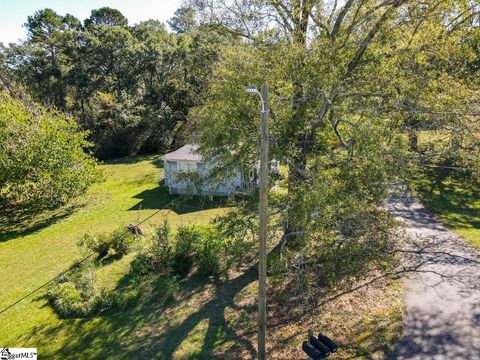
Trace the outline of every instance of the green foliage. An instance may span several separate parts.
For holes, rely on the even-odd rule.
[[[132,260],[131,265],[131,273],[135,275],[136,276],[141,276],[146,275],[154,271],[155,267],[153,263],[153,258],[151,254],[149,253],[141,252]]]
[[[143,247],[131,263],[131,273],[137,276],[142,276],[155,271],[161,273],[169,275],[172,263],[173,250],[170,241],[170,228],[168,222],[165,220],[162,224],[155,229],[150,243],[145,247]]]
[[[95,297],[93,306],[92,307],[92,313],[101,313],[117,311],[123,311],[136,305],[141,297],[141,292],[139,288],[124,291],[116,290],[111,291],[105,289],[101,289]]]
[[[205,276],[218,276],[221,271],[221,260],[224,255],[225,243],[219,233],[212,227],[203,227],[198,230],[198,236],[194,244],[195,250],[195,260],[199,274]]]
[[[129,231],[127,231],[124,227],[117,230],[111,234],[111,247],[117,255],[121,257],[129,253],[131,249],[132,244],[135,240],[135,236]]]
[[[180,226],[177,230],[175,238],[175,251],[173,259],[173,268],[174,272],[183,277],[187,275],[190,271],[193,265],[193,255],[194,245],[199,235],[198,232],[194,226]]]
[[[78,317],[86,317],[91,315],[108,311],[119,310],[123,310],[135,304],[140,296],[140,292],[136,289],[123,291],[121,290],[111,290],[101,289],[96,292],[94,284],[94,276],[95,266],[101,265],[101,262],[95,262],[88,259],[82,260],[79,265],[66,273],[57,283],[50,287],[47,297],[55,310],[60,316],[65,318]],[[104,234],[93,236],[89,234],[85,234],[78,240],[77,245],[86,249],[88,254],[94,252],[98,254],[98,259],[104,258],[112,247],[120,258],[129,252],[134,236],[130,233],[125,233],[125,229],[121,228],[109,235]]]
[[[181,34],[168,33],[161,21],[149,20],[130,27],[123,13],[115,9],[104,7],[92,10],[91,15],[82,25],[79,20],[70,15],[61,15],[50,9],[41,10],[29,17],[26,26],[30,36],[24,43],[0,49],[2,63],[19,83],[25,86],[35,99],[47,105],[72,114],[77,123],[90,132],[89,140],[95,144],[94,151],[97,156],[104,159],[128,155],[143,151],[157,151],[171,146],[173,139],[185,123],[189,109],[202,101],[214,64],[217,60],[223,43],[231,41],[231,36],[222,35],[209,28],[196,29],[193,11],[187,7],[178,11],[172,22]]]
[[[87,253],[93,252],[97,253],[99,259],[104,258],[112,248],[118,256],[121,257],[129,253],[132,245],[135,239],[134,235],[124,227],[122,227],[109,234],[104,233],[96,235],[85,234],[77,241],[77,245],[87,250]]]
[[[218,275],[223,271],[227,270],[230,264],[226,259],[226,251],[228,242],[214,226],[179,226],[173,240],[171,239],[169,226],[166,221],[156,229],[149,245],[141,250],[131,262],[131,273],[137,276],[142,276],[153,272],[157,272],[168,276],[172,273],[184,277],[189,274],[195,265],[198,273],[204,276]],[[174,247],[171,246],[174,241]]]
[[[71,318],[86,317],[97,314],[112,311],[122,311],[135,305],[139,300],[141,296],[141,292],[139,288],[127,289],[117,289],[113,290],[101,289],[95,292],[93,273],[94,267],[92,262],[84,263],[68,273],[58,282],[50,288],[47,294],[50,303],[59,316],[65,318]]]
[[[172,254],[172,250],[169,238],[170,232],[170,228],[167,221],[165,220],[162,225],[156,228],[155,231],[150,249],[153,267],[158,271],[168,273],[170,266]]]
[[[47,297],[51,305],[60,316],[66,318],[79,317],[83,317],[88,315],[94,306],[94,293],[93,263],[90,261],[84,261],[62,277],[57,283],[50,287],[47,293]]]
[[[224,252],[223,256],[224,264],[224,270],[228,270],[233,266],[241,267],[243,264],[248,263],[249,255],[256,253],[258,247],[256,242],[251,240],[256,240],[258,233],[258,223],[256,214],[251,208],[257,208],[258,204],[255,197],[245,199],[237,202],[237,208],[227,214],[214,219],[213,224],[217,232],[216,236],[222,236],[224,244]]]
[[[5,93],[0,93],[0,205],[14,206],[27,206],[32,209],[50,208],[59,206],[84,193],[90,185],[101,178],[96,161],[86,152],[90,145],[86,140],[87,133],[80,130],[73,120],[54,112],[47,112],[39,108],[30,110],[19,101],[13,99]]]
[[[108,253],[110,249],[111,245],[111,241],[108,235],[104,234],[96,235],[86,234],[80,238],[77,243],[78,247],[83,247],[91,252],[96,252],[99,259],[105,257]]]
[[[65,318],[74,317],[80,317],[85,315],[89,312],[88,308],[82,300],[81,292],[76,288],[74,284],[69,282],[59,284],[56,288],[51,289],[48,294],[49,301],[60,316]]]
[[[177,231],[175,253],[173,263],[174,271],[181,276],[184,276],[190,272],[191,268],[195,265],[199,274],[205,276],[217,276],[230,265],[226,260],[226,250],[228,242],[218,231],[214,226],[180,226]]]
[[[98,26],[128,26],[128,21],[125,17],[119,10],[107,7],[103,7],[101,8],[92,10],[91,15],[85,22],[85,26],[93,25]]]
[[[167,21],[171,29],[177,33],[181,34],[182,33],[187,33],[191,31],[195,28],[196,24],[195,17],[195,12],[193,8],[188,6],[186,7],[181,7],[176,10],[173,17]]]
[[[381,208],[391,186],[396,181],[410,182],[418,166],[427,163],[467,167],[475,175],[480,163],[478,150],[480,129],[475,114],[479,111],[470,101],[479,97],[478,75],[471,72],[473,59],[478,57],[478,28],[469,23],[476,7],[466,0],[423,5],[406,1],[384,2],[345,2],[340,12],[323,2],[258,1],[254,7],[233,1],[214,0],[207,3],[187,2],[214,26],[246,36],[251,42],[224,48],[221,59],[214,68],[207,99],[189,113],[202,133],[200,151],[208,157],[240,169],[258,161],[258,97],[245,92],[246,86],[267,83],[269,87],[271,158],[279,161],[286,169],[278,181],[270,182],[271,238],[281,237],[281,253],[271,257],[272,270],[281,277],[296,276],[292,283],[327,287],[348,286],[361,277],[365,278],[372,270],[387,271],[397,264],[391,255],[394,245],[388,235],[395,225]],[[235,204],[243,209],[227,215],[222,225],[232,240],[252,232],[249,220],[258,210],[245,200]],[[435,131],[441,139],[434,138],[424,147],[419,141],[419,132]],[[274,26],[259,14],[269,13],[279,24]],[[407,11],[411,15],[408,21],[401,20]],[[326,281],[319,284],[318,273]],[[442,19],[450,18],[448,26]],[[238,220],[233,227],[230,220]]]

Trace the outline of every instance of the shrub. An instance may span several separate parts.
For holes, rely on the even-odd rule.
[[[153,237],[151,246],[150,251],[153,263],[153,267],[158,271],[163,272],[168,272],[170,268],[172,253],[169,237],[170,229],[166,219],[163,224],[156,229]]]
[[[177,231],[175,242],[175,253],[173,259],[173,269],[175,273],[183,277],[187,275],[190,271],[193,265],[193,245],[197,238],[200,236],[197,230],[194,226],[180,226]]]
[[[204,227],[198,230],[199,235],[194,243],[195,249],[195,262],[196,262],[199,274],[206,276],[214,275],[215,276],[219,275],[221,267],[221,257],[224,252],[224,243],[221,236],[219,234],[213,227]]]
[[[59,316],[63,318],[68,318],[85,317],[90,313],[92,302],[84,298],[81,292],[73,282],[66,282],[60,284],[49,293],[50,302]]]
[[[98,258],[103,258],[108,254],[111,244],[110,240],[108,236],[104,234],[94,236],[89,234],[85,234],[77,243],[78,246],[83,247],[98,254]]]
[[[193,264],[193,259],[191,255],[184,254],[182,253],[175,253],[173,259],[173,271],[178,275],[182,277],[184,277],[189,273],[192,268]]]
[[[121,228],[111,234],[111,247],[120,257],[125,255],[129,253],[130,249],[135,237],[131,232],[125,232],[125,228]]]
[[[162,284],[163,294],[163,303],[167,303],[174,300],[175,296],[175,295],[178,291],[178,283],[175,277],[171,276],[167,276],[164,280]]]
[[[118,310],[122,311],[127,309],[137,304],[141,294],[138,289],[133,289],[128,291],[122,292],[118,290],[113,290],[101,289],[94,299],[94,304],[91,309],[96,313],[102,313],[110,311]]]
[[[132,260],[131,265],[131,267],[130,272],[135,275],[142,276],[154,271],[156,269],[155,268],[152,255],[149,253],[140,253]]]
[[[63,318],[67,318],[86,317],[98,313],[116,310],[124,310],[136,304],[141,294],[140,290],[137,287],[129,290],[111,290],[103,289],[96,293],[94,287],[94,279],[93,275],[94,265],[92,261],[87,261],[73,269],[49,289],[47,293],[47,298],[57,314]]]
[[[100,290],[100,292],[96,295],[95,299],[93,309],[95,312],[100,313],[105,312],[113,308],[113,305],[115,301],[115,296],[113,291],[108,291],[108,290],[104,288]]]
[[[94,300],[93,273],[93,268],[92,263],[87,261],[74,268],[55,284],[51,287],[47,293],[47,297],[50,303],[59,316],[66,318],[79,317],[87,316],[91,311]]]

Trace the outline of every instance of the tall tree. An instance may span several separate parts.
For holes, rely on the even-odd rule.
[[[181,34],[182,33],[187,33],[191,31],[196,27],[195,12],[192,7],[179,7],[175,12],[174,16],[167,21],[171,29],[177,33]]]
[[[260,73],[230,57],[232,69],[249,69],[250,82],[259,83],[266,80],[279,85],[276,91],[290,100],[290,110],[271,108],[279,130],[277,137],[278,154],[288,166],[288,214],[285,224],[285,237],[295,238],[297,234],[304,234],[307,220],[302,205],[307,195],[304,184],[319,174],[314,170],[320,156],[331,159],[321,166],[337,169],[359,149],[361,129],[368,124],[383,118],[385,129],[395,126],[397,132],[411,129],[428,110],[443,109],[447,115],[456,116],[448,108],[448,102],[441,103],[437,94],[448,94],[449,105],[469,106],[464,100],[475,92],[452,77],[444,76],[442,85],[431,80],[435,73],[427,64],[418,64],[419,60],[426,56],[433,59],[444,56],[445,51],[461,40],[455,35],[473,29],[470,21],[479,13],[466,1],[457,2],[439,1],[428,3],[404,0],[378,1],[348,0],[343,2],[331,1],[267,0],[251,2],[242,2],[231,0],[217,0],[211,1],[194,0],[186,2],[197,10],[199,22],[245,38],[247,43],[259,49],[256,56],[265,59],[274,72],[262,66],[264,72]],[[329,132],[336,137],[338,149],[332,148],[331,139],[325,144]],[[463,96],[457,96],[451,89],[461,87]],[[381,186],[375,199],[384,194],[387,187]],[[239,86],[247,86],[248,80],[242,76]],[[389,176],[376,179],[387,185]],[[253,61],[261,68],[261,64],[246,54],[247,61]],[[334,157],[345,152],[345,160]],[[420,95],[427,100],[419,106]],[[422,27],[427,28],[419,34],[418,29]],[[385,133],[387,139],[395,138]],[[236,53],[239,58],[246,56]],[[440,73],[447,74],[443,68]]]
[[[107,8],[94,10],[82,27],[78,20],[69,15],[62,16],[49,9],[42,10],[29,17],[28,28],[30,36],[25,43],[8,47],[2,50],[3,63],[21,84],[25,84],[34,97],[46,105],[74,115],[75,119],[83,128],[91,131],[90,139],[95,143],[95,153],[102,158],[116,157],[143,151],[156,151],[171,146],[185,122],[189,108],[200,103],[221,45],[231,40],[207,28],[200,29],[192,28],[183,34],[173,34],[168,32],[163,24],[155,20],[144,21],[129,28],[125,17],[118,10]]]
[[[21,102],[12,98],[7,92],[0,92],[0,207],[2,211],[27,207],[31,210],[56,207],[79,195],[83,194],[92,183],[100,179],[100,173],[96,166],[96,161],[88,152],[90,145],[86,140],[87,133],[79,131],[78,127],[73,120],[54,112],[48,112],[31,102]]]
[[[92,10],[91,14],[89,18],[85,20],[85,26],[93,25],[98,26],[104,25],[105,26],[117,26],[124,27],[128,25],[128,20],[119,10],[108,7],[104,7]]]
[[[25,47],[21,51],[24,57],[20,64],[20,69],[18,69],[21,77],[31,85],[39,99],[51,106],[55,106],[60,109],[65,109],[66,103],[66,84],[64,78],[69,66],[68,59],[64,51],[73,40],[72,31],[80,28],[80,23],[76,18],[68,14],[64,16],[59,15],[51,9],[45,9],[36,12],[34,15],[28,17],[25,27],[28,33],[28,40]]]

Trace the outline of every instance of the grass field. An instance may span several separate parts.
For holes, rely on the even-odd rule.
[[[79,255],[76,244],[78,237],[86,232],[96,233],[107,232],[145,218],[164,206],[174,198],[157,184],[164,174],[156,155],[120,159],[105,165],[106,181],[93,187],[84,197],[72,205],[34,217],[29,214],[21,214],[14,218],[0,217],[0,256],[5,260],[0,262],[0,276],[2,288],[0,292],[0,309],[4,307],[45,282],[72,264]],[[65,340],[73,347],[70,337],[74,336],[79,344],[88,345],[89,339],[95,332],[88,329],[99,331],[99,321],[112,328],[124,319],[121,315],[104,321],[100,319],[90,319],[86,321],[62,321],[57,318],[39,292],[3,314],[0,320],[0,346],[18,347],[23,346],[40,347],[40,359],[56,353],[66,346]],[[172,225],[206,222],[225,210],[213,204],[206,204],[193,200],[179,202],[179,206],[161,212],[141,227],[147,229],[161,222],[166,215]],[[113,263],[101,269],[99,276],[102,283],[114,286],[119,278],[127,271],[129,258],[127,257],[121,261]],[[86,333],[82,337],[78,329],[74,330],[70,327],[84,326]],[[42,335],[41,329],[48,329],[52,333]],[[57,334],[52,329],[65,329]],[[132,321],[130,317],[125,323]]]
[[[255,262],[230,274],[229,279],[203,279],[193,275],[179,282],[173,299],[167,300],[166,279],[157,275],[146,276],[141,284],[129,283],[129,263],[134,254],[130,254],[120,260],[106,263],[97,269],[97,286],[113,288],[125,283],[143,289],[142,298],[136,305],[125,310],[81,319],[59,319],[45,300],[44,292],[38,292],[0,316],[0,346],[17,347],[38,347],[39,359],[250,359],[256,357],[256,320],[257,268]],[[157,185],[163,171],[153,155],[121,159],[105,165],[106,181],[95,186],[75,205],[33,218],[25,214],[14,219],[1,218],[0,251],[0,277],[2,284],[0,295],[0,308],[4,307],[69,266],[79,255],[75,244],[78,236],[86,232],[106,232],[149,216],[174,198]],[[384,280],[361,290],[327,302],[320,308],[313,306],[308,309],[299,307],[295,299],[277,298],[278,285],[271,284],[269,288],[268,325],[268,356],[277,359],[302,359],[301,345],[309,328],[327,333],[340,343],[342,349],[331,359],[380,359],[400,335],[403,308],[401,292],[398,281]],[[213,217],[228,210],[215,202],[202,203],[193,199],[156,216],[142,226],[146,230],[159,223],[167,216],[172,226],[209,221]]]
[[[458,178],[452,177],[450,172],[444,171],[440,171],[436,169],[431,169],[418,179],[416,183],[417,190],[425,206],[443,223],[474,246],[480,249],[480,189],[477,184],[467,184]]]

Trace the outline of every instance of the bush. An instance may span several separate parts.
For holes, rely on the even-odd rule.
[[[94,300],[94,304],[92,307],[93,312],[98,313],[104,313],[109,311],[113,311],[117,310],[122,311],[127,309],[135,305],[138,301],[141,295],[140,291],[137,289],[133,289],[125,292],[121,292],[117,290],[110,291],[106,289],[102,289],[96,296]]]
[[[172,255],[172,251],[169,238],[170,230],[169,226],[166,219],[163,224],[156,229],[152,240],[152,244],[150,249],[150,253],[152,258],[153,263],[153,267],[158,271],[163,272],[168,272],[170,268],[171,259]]]
[[[175,295],[178,291],[178,283],[175,277],[171,276],[167,276],[163,281],[162,285],[163,293],[163,302],[164,304],[174,300],[175,296]]]
[[[83,317],[88,315],[91,311],[94,300],[93,271],[92,263],[87,261],[74,268],[61,279],[55,285],[51,286],[47,293],[47,297],[50,303],[59,316],[64,318]]]
[[[116,253],[121,257],[129,253],[130,249],[135,237],[130,231],[125,232],[125,228],[121,228],[111,234],[111,246]]]
[[[99,259],[104,257],[108,254],[111,244],[111,242],[108,236],[104,234],[94,236],[89,234],[85,234],[77,243],[78,246],[83,247],[89,250],[98,254]]]
[[[51,304],[59,316],[66,318],[76,317],[84,315],[86,311],[85,307],[82,306],[83,304],[82,298],[80,292],[73,283],[69,282],[59,284],[50,290],[47,294],[47,296]]]
[[[131,273],[135,275],[142,276],[154,271],[166,273],[170,272],[172,256],[172,249],[169,238],[170,230],[168,223],[165,221],[162,225],[156,228],[150,245],[136,256],[131,263]]]
[[[213,227],[205,227],[199,230],[199,235],[195,243],[195,259],[198,269],[199,274],[206,276],[212,275],[216,276],[220,274],[221,266],[221,257],[224,252],[224,243],[218,232]]]
[[[132,260],[131,265],[131,267],[130,272],[135,275],[142,276],[154,271],[156,269],[155,268],[152,255],[149,253],[140,253]]]
[[[199,236],[200,236],[197,230],[194,226],[180,226],[177,231],[175,242],[175,252],[173,260],[173,269],[175,273],[183,277],[187,275],[190,271],[193,265],[193,245]]]
[[[173,271],[178,275],[182,277],[184,277],[191,271],[193,264],[193,259],[191,255],[189,255],[181,253],[175,253],[173,259]]]
[[[110,234],[103,234],[97,235],[85,234],[77,243],[78,246],[83,247],[98,254],[98,259],[105,257],[111,248],[121,257],[130,252],[131,245],[134,239],[134,235],[130,232],[126,232],[125,228],[121,228]]]
[[[90,316],[97,313],[101,313],[114,310],[124,310],[136,304],[141,294],[138,288],[123,291],[119,290],[109,290],[103,289],[95,293],[93,272],[94,268],[93,262],[88,261],[73,269],[49,289],[47,293],[47,298],[57,314],[63,318],[73,318]]]

